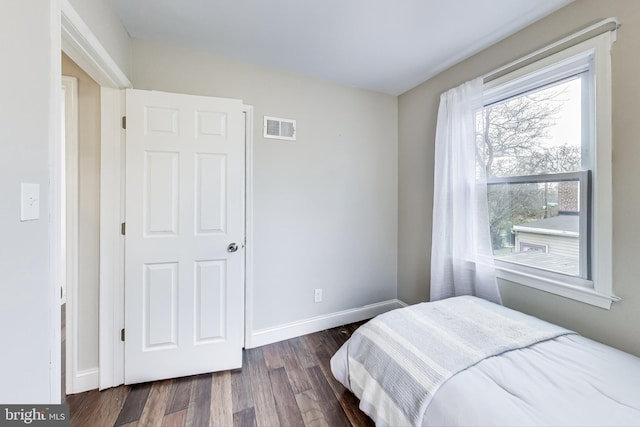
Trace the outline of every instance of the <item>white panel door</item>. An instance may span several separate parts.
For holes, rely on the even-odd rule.
[[[127,122],[126,138],[125,351],[125,383],[129,384],[241,367],[244,326],[244,120],[241,101],[149,91],[128,90],[126,96]]]

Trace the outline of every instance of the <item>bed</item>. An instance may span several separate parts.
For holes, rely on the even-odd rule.
[[[470,296],[462,296],[435,302],[420,304],[392,311],[376,317],[359,328],[331,359],[331,368],[335,378],[360,399],[360,408],[371,417],[378,426],[524,426],[528,425],[589,426],[640,425],[640,358],[583,337],[574,332],[507,308]]]

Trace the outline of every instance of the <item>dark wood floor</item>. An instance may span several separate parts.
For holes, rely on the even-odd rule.
[[[242,369],[129,386],[122,386],[100,392],[93,391],[67,396],[71,417],[71,426],[247,426],[328,426],[373,426],[373,421],[358,409],[358,400],[332,377],[329,363],[330,357],[360,324],[352,324],[245,351]]]

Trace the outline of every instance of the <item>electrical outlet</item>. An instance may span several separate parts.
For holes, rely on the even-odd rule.
[[[322,302],[322,289],[320,288],[314,290],[314,302],[317,303]]]

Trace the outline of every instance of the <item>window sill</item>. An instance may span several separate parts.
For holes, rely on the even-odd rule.
[[[496,265],[496,275],[498,279],[501,279],[561,296],[605,309],[610,309],[611,303],[620,299],[612,295],[608,295],[599,293],[592,288],[571,284],[553,279],[536,275],[521,271],[516,267],[512,268],[502,265]]]

